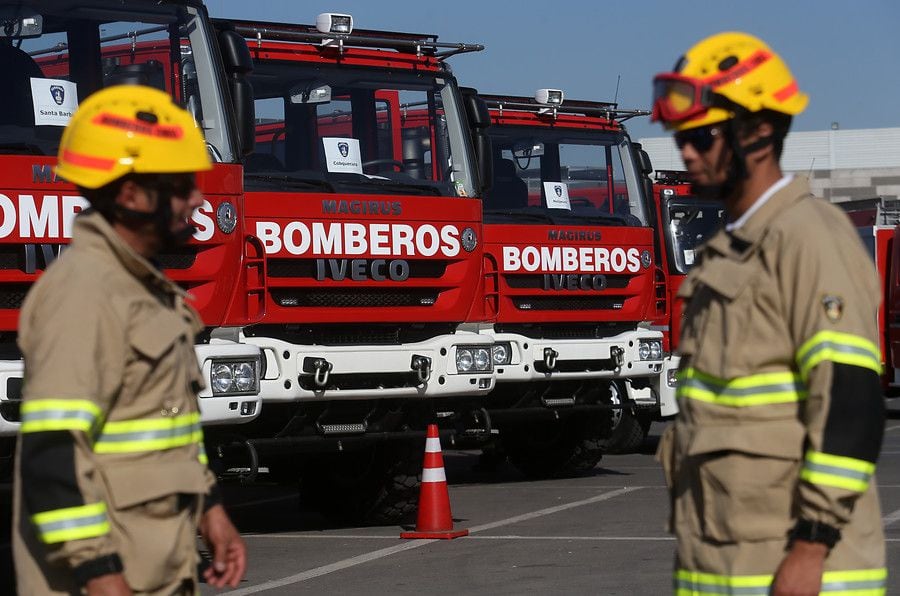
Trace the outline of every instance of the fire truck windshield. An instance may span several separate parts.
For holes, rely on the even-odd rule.
[[[485,223],[496,223],[513,220],[519,223],[541,224],[541,219],[528,215],[541,214],[555,224],[646,226],[648,222],[630,142],[622,133],[542,127],[518,127],[495,125],[488,129],[491,136],[494,155],[494,176],[492,188],[484,198]]]
[[[681,198],[669,201],[667,210],[669,235],[671,246],[672,262],[677,273],[686,274],[694,264],[696,252],[702,244],[720,228],[724,219],[724,208],[721,203]]]
[[[291,180],[296,183],[287,185],[291,192],[330,192],[417,195],[454,197],[474,195],[470,140],[463,127],[458,88],[452,78],[440,73],[405,73],[376,68],[361,68],[283,60],[257,59],[249,79],[253,86],[257,119],[255,150],[245,160],[246,188],[254,190],[272,190],[272,180]]]
[[[189,110],[203,127],[212,157],[219,161],[234,161],[230,134],[225,127],[225,108],[213,65],[206,27],[196,8],[145,1],[123,3],[119,0],[98,0],[88,4],[56,1],[18,3],[0,15],[4,32],[0,38],[0,78],[5,83],[0,91],[0,153],[56,156],[62,132],[81,100],[100,88],[118,84],[144,84],[168,91],[175,101]]]

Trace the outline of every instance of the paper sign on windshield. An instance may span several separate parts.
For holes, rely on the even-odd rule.
[[[324,145],[326,159],[326,163],[328,172],[339,173],[337,172],[363,174],[361,162],[359,140],[352,138],[328,137],[323,137],[322,141]]]
[[[548,208],[571,210],[567,184],[560,182],[544,182],[543,185]]]
[[[77,92],[77,86],[74,82],[58,79],[34,78],[30,78],[33,102],[35,125],[66,126],[78,107]]]

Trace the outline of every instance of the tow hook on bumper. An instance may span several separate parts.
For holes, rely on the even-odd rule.
[[[418,355],[413,355],[411,359],[410,368],[417,373],[418,379],[422,385],[426,384],[430,378],[432,370],[432,361],[429,357]]]
[[[559,354],[557,351],[550,347],[546,347],[543,351],[544,363],[549,372],[555,370],[557,361]]]
[[[317,387],[324,387],[327,385],[328,379],[333,368],[332,364],[324,358],[316,357],[305,357],[303,364],[303,371],[306,373],[314,373],[314,381]]]
[[[618,346],[612,346],[610,349],[610,356],[616,366],[616,373],[621,369],[625,362],[625,350]]]

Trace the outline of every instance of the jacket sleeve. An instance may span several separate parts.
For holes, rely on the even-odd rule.
[[[38,540],[45,544],[48,562],[67,564],[77,573],[83,565],[121,565],[109,535],[109,521],[92,448],[95,433],[102,423],[120,386],[126,353],[124,326],[99,292],[33,292],[22,311],[19,340],[25,362],[20,449],[20,477],[24,516],[30,520]]]
[[[880,381],[881,357],[878,345],[877,322],[880,288],[871,258],[866,254],[854,229],[843,214],[823,209],[815,214],[821,220],[813,222],[817,234],[800,234],[785,240],[778,268],[786,320],[795,350],[795,362],[808,392],[800,413],[806,429],[805,453],[801,469],[798,491],[801,518],[828,524],[839,529],[848,522],[856,500],[868,490],[873,476],[884,430],[884,404]]]

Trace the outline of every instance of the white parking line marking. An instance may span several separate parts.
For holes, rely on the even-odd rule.
[[[900,429],[900,425],[895,425],[897,426],[887,427],[885,430],[885,432],[891,432],[891,431]]]
[[[589,498],[557,506],[552,507],[490,523],[477,526],[470,528],[470,533],[475,533],[499,527],[533,519],[574,508],[607,500],[641,489],[642,487],[626,487],[621,489],[608,492]]]
[[[232,596],[240,596],[257,593],[301,582],[409,550],[429,545],[437,540],[413,540],[406,543],[374,551],[306,571],[298,574],[232,591],[223,593]],[[597,503],[639,490],[644,487],[627,487],[611,491],[589,498],[541,510],[470,528],[470,534],[529,520],[586,505]]]
[[[888,515],[883,518],[883,526],[887,527],[899,521],[900,521],[900,509],[899,509]]]

